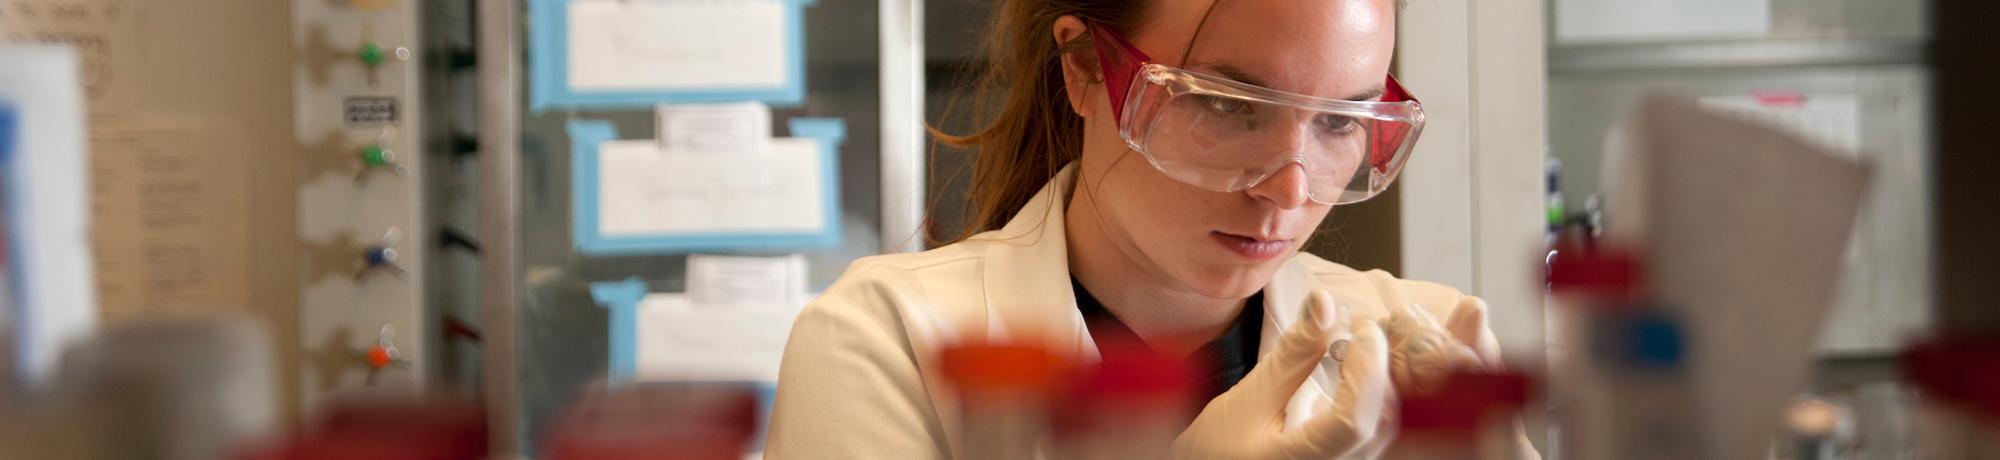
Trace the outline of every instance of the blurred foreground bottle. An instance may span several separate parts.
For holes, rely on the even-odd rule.
[[[1550,262],[1549,283],[1554,304],[1550,354],[1551,374],[1562,384],[1554,394],[1562,430],[1560,458],[1585,460],[1614,459],[1676,459],[1709,458],[1699,437],[1683,323],[1669,311],[1647,300],[1642,284],[1642,265],[1637,255],[1614,248],[1564,244]]]
[[[382,460],[473,460],[487,458],[486,422],[483,408],[462,398],[410,394],[389,390],[378,392],[365,391],[346,394],[323,402],[312,421],[290,438],[232,458],[236,460],[338,460],[359,459]]]
[[[1529,399],[1530,381],[1524,375],[1512,373],[1460,372],[1448,377],[1439,387],[1425,392],[1401,395],[1399,406],[1400,426],[1396,438],[1381,458],[1400,460],[1510,460],[1518,458],[1519,451],[1515,420]]]
[[[552,431],[544,457],[553,460],[732,460],[743,458],[758,427],[758,393],[754,386],[746,384],[684,382],[639,382],[592,389],[562,417]]]
[[[121,458],[209,460],[232,457],[249,444],[265,440],[279,431],[277,374],[274,369],[273,341],[256,320],[240,315],[191,315],[156,318],[112,326],[65,351],[51,403],[61,406],[89,426],[76,441],[91,444],[101,458]]]
[[[1044,347],[1021,344],[969,344],[947,348],[941,356],[946,378],[958,396],[960,413],[959,435],[954,458],[958,460],[1014,460],[1040,458],[1043,443],[1049,433],[1049,409],[1063,372],[1061,361]]]

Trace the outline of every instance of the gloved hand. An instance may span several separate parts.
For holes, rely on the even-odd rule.
[[[1468,296],[1452,310],[1449,321],[1441,322],[1420,304],[1390,308],[1391,317],[1383,326],[1389,345],[1389,365],[1392,381],[1398,391],[1424,391],[1435,388],[1455,369],[1495,367],[1499,366],[1497,344],[1486,327],[1486,305],[1476,297]]]
[[[1342,456],[1374,437],[1384,408],[1389,383],[1386,341],[1381,329],[1371,321],[1351,321],[1343,308],[1337,308],[1326,292],[1313,292],[1301,313],[1301,318],[1281,335],[1274,350],[1234,387],[1211,401],[1173,444],[1177,458],[1233,460],[1328,459]],[[1339,388],[1334,392],[1332,405],[1294,429],[1285,430],[1282,415],[1287,402],[1301,386],[1335,341],[1348,338],[1341,361]]]
[[[1383,327],[1390,344],[1389,363],[1396,391],[1424,391],[1436,388],[1453,370],[1465,368],[1493,369],[1502,367],[1498,342],[1487,325],[1488,308],[1484,301],[1474,296],[1464,296],[1442,324],[1420,304],[1391,309],[1391,318]],[[1542,458],[1528,440],[1524,426],[1517,420],[1514,428],[1516,440],[1513,458],[1525,460],[1538,460]]]
[[[1470,348],[1478,358],[1481,365],[1487,368],[1498,368],[1502,366],[1498,341],[1488,325],[1488,306],[1481,298],[1474,296],[1464,296],[1444,323],[1445,327],[1458,342]]]

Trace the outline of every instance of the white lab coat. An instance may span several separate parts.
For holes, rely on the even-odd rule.
[[[1064,205],[1075,165],[1057,174],[1003,229],[981,233],[965,241],[921,253],[876,256],[856,260],[839,280],[802,311],[793,328],[784,354],[765,452],[767,459],[950,459],[956,420],[954,399],[942,381],[935,355],[941,346],[966,338],[1007,339],[1010,331],[1069,331],[1038,338],[1081,359],[1094,360],[1097,352],[1076,306],[1067,266]],[[1424,282],[1401,280],[1379,270],[1359,271],[1303,253],[1283,265],[1264,290],[1265,314],[1259,350],[1270,352],[1279,333],[1296,320],[1310,290],[1325,289],[1360,318],[1387,319],[1385,306],[1420,304],[1442,319],[1466,296],[1454,288]],[[1329,403],[1327,373],[1320,369],[1288,404],[1287,426],[1304,419],[1315,405]]]

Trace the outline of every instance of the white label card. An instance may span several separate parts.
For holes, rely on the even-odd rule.
[[[658,135],[662,149],[702,152],[741,152],[762,153],[767,151],[771,133],[771,109],[760,101],[724,104],[664,104],[657,107]]]
[[[755,233],[804,233],[821,231],[826,219],[823,168],[834,167],[824,164],[818,140],[807,138],[772,138],[768,153],[700,154],[661,151],[655,140],[615,140],[599,145],[599,233],[608,236],[692,236]]]
[[[635,378],[644,381],[742,381],[775,382],[792,324],[803,304],[770,305],[759,308],[699,308],[691,304],[686,294],[653,293],[647,296],[638,304],[635,347]]]
[[[770,257],[702,255],[689,255],[687,266],[687,292],[696,308],[768,308],[803,303],[806,289],[806,262],[804,256],[798,254]]]
[[[573,90],[650,91],[785,87],[789,82],[786,14],[788,6],[781,0],[744,0],[721,2],[687,2],[580,0],[569,3],[568,80]]]

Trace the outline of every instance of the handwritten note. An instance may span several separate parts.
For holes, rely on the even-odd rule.
[[[746,305],[739,308],[696,308],[685,294],[654,293],[644,298],[638,306],[635,345],[636,379],[653,381],[748,381],[775,382],[791,326],[804,303],[786,304]]]
[[[137,28],[140,15],[139,6],[134,0],[0,0],[0,39],[7,43],[67,44],[75,47],[82,58],[80,72],[87,95],[95,99],[110,93],[117,76],[114,69],[130,69],[137,58]]]
[[[828,211],[824,206],[822,169],[834,166],[823,164],[819,141],[811,139],[773,138],[765,154],[700,154],[685,152],[662,152],[653,140],[618,140],[601,143],[599,160],[600,232],[607,236],[630,235],[696,235],[746,233],[795,233],[820,231]]]
[[[786,19],[787,4],[780,0],[744,0],[720,2],[672,2],[597,0],[574,0],[569,6],[568,78],[573,90],[686,90],[781,87],[789,83]]]

